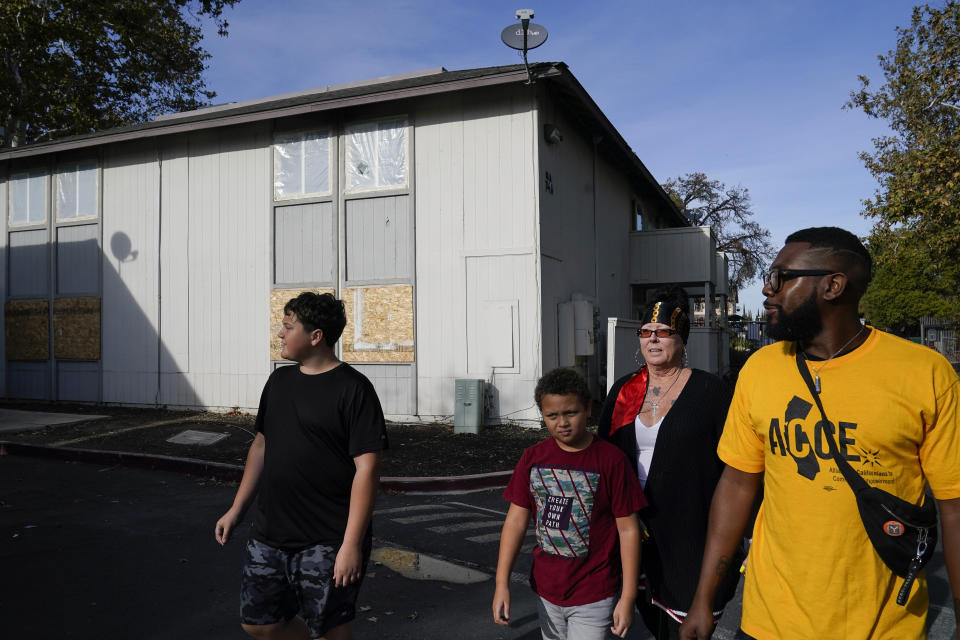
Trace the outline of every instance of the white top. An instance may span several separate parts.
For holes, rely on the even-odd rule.
[[[663,416],[655,424],[648,426],[642,423],[638,416],[635,420],[635,427],[638,456],[638,475],[641,487],[645,488],[646,481],[660,427],[663,421]]]

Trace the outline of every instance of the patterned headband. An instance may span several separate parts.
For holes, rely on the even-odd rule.
[[[665,311],[662,309],[663,301],[657,301],[649,311],[649,316],[645,315],[642,319],[642,324],[653,323],[658,323],[668,324],[669,327],[682,334],[689,326],[689,320],[687,314],[681,307],[677,306],[670,313],[668,322]]]

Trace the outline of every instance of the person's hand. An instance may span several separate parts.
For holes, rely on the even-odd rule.
[[[345,543],[341,545],[337,554],[334,565],[333,576],[334,586],[339,587],[343,587],[356,582],[361,578],[362,558],[362,551],[359,544]]]
[[[215,526],[215,540],[222,546],[226,544],[239,520],[239,517],[232,507],[218,520]]]
[[[713,627],[713,617],[712,613],[708,607],[704,607],[694,603],[684,621],[679,628],[679,640],[706,640],[710,638]]]
[[[510,610],[510,594],[508,586],[496,586],[492,607],[493,618],[496,623],[504,626],[509,624],[510,618],[509,614]]]
[[[621,638],[625,637],[634,620],[634,609],[635,603],[633,599],[625,598],[621,597],[616,606],[613,612],[613,625],[610,630],[614,635]]]

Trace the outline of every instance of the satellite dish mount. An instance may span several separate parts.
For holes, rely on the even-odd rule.
[[[502,41],[509,47],[522,51],[524,64],[528,77],[527,84],[533,84],[533,79],[529,67],[527,57],[527,51],[543,44],[548,36],[546,28],[541,25],[531,23],[534,13],[533,9],[518,9],[515,17],[520,20],[520,25],[510,25],[503,29],[501,36]]]

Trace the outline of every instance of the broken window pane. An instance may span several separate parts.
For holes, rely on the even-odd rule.
[[[406,186],[406,122],[402,120],[393,120],[376,123],[363,123],[347,127],[346,162],[346,187],[348,191],[357,191]]]

